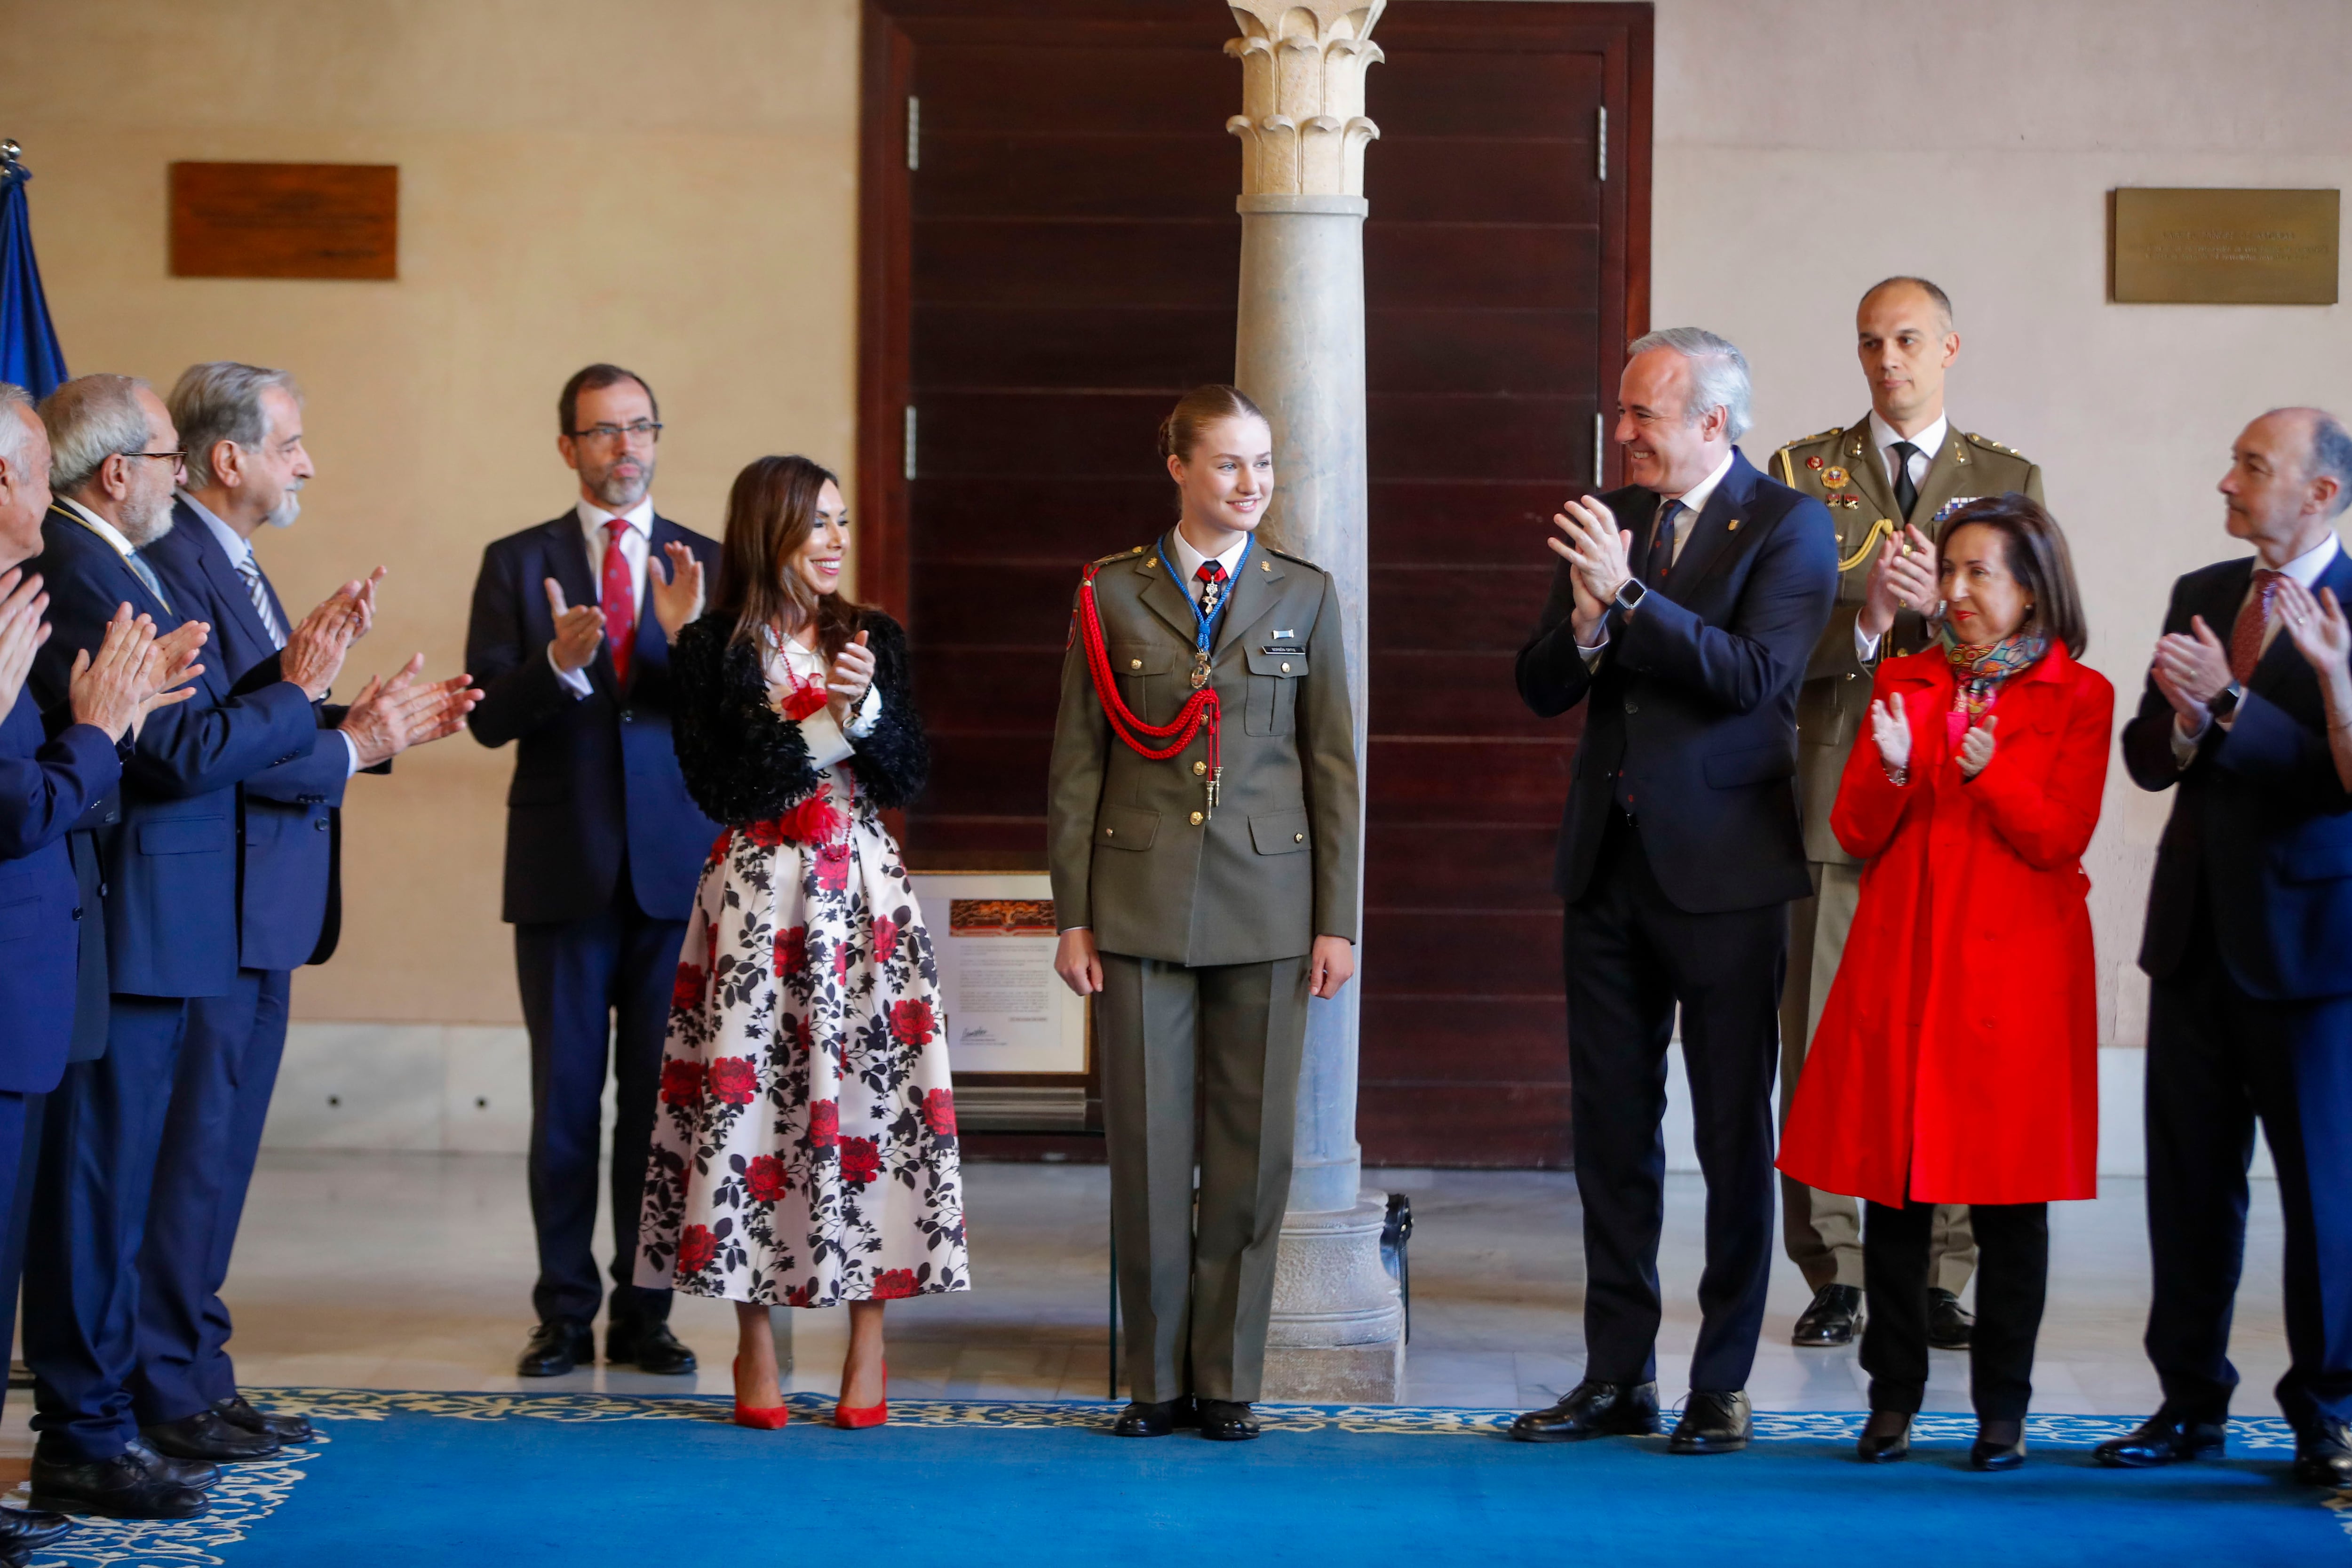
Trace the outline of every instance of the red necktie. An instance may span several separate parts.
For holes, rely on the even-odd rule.
[[[2237,616],[2229,647],[2230,666],[2233,679],[2242,685],[2251,679],[2262,653],[2264,632],[2277,584],[2286,576],[2283,572],[2257,568],[2252,574],[2252,591]]]
[[[604,616],[604,627],[617,683],[626,684],[636,622],[633,574],[621,542],[630,524],[624,519],[616,518],[607,522],[608,540],[603,562],[600,602]]]

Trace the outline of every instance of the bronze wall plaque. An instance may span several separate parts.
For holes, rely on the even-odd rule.
[[[171,272],[179,277],[390,279],[397,278],[398,174],[397,165],[175,163],[171,165]]]
[[[2335,304],[2338,300],[2340,194],[2337,190],[2125,188],[2110,193],[2111,299],[2114,302]]]

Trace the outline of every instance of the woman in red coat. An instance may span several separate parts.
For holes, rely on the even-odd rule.
[[[1787,1121],[1779,1168],[1811,1187],[1868,1200],[1864,1245],[1868,1318],[1861,1356],[1872,1376],[1871,1412],[1859,1448],[1866,1461],[1903,1458],[1928,1375],[1926,1294],[1933,1205],[1970,1205],[1980,1256],[1970,1371],[1979,1428],[1971,1464],[2003,1470],[2021,1463],[2033,1351],[2047,1284],[2047,1202],[2095,1196],[2097,1115],[2095,971],[2082,856],[2098,819],[2112,741],[2113,687],[2077,661],[2087,639],[2063,535],[2038,504],[2016,494],[1970,502],[1946,522],[1934,587],[1923,563],[1884,551],[1872,591],[1944,608],[1941,645],[1884,663],[1876,674],[1872,731],[1857,739],[1832,816],[1838,840],[1865,862],[1857,916]]]

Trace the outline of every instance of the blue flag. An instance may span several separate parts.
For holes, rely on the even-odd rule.
[[[31,174],[16,158],[17,147],[12,142],[0,146],[0,379],[24,387],[37,398],[45,397],[68,376],[46,302],[31,238],[25,185]]]

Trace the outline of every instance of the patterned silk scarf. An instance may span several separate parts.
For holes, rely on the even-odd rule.
[[[1953,746],[1992,708],[2008,680],[2037,665],[2049,650],[2048,638],[2039,635],[2015,635],[1991,644],[1968,644],[1958,641],[1948,622],[1941,630],[1941,638],[1955,680],[1955,697],[1947,717],[1949,741]]]

